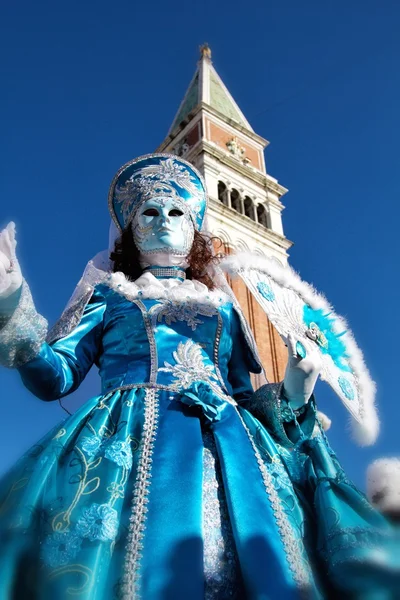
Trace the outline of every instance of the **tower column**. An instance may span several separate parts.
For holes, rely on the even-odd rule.
[[[279,235],[284,236],[281,214],[279,210],[274,205],[270,204],[269,207],[270,226],[272,230],[279,234]]]
[[[244,199],[243,195],[242,190],[239,190],[239,200],[241,212],[242,215],[245,215]]]
[[[252,207],[254,218],[254,220],[257,224],[258,222],[257,207],[256,200],[257,200],[256,196],[254,196],[250,199],[252,199]]]
[[[231,199],[231,195],[232,187],[229,181],[227,184],[227,192],[226,190],[227,198],[227,206],[230,208],[232,208]]]

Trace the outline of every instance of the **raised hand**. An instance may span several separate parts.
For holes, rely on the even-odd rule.
[[[0,298],[5,298],[9,296],[14,292],[19,289],[22,283],[22,275],[16,255],[15,223],[11,222],[0,233]]]
[[[293,409],[298,408],[308,401],[312,394],[318,377],[320,373],[322,365],[318,348],[313,340],[297,340],[290,334],[285,342],[288,348],[288,361],[284,381],[284,391],[287,398],[291,403]]]

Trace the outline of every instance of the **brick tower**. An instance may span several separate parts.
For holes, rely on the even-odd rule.
[[[201,47],[201,54],[197,69],[164,141],[157,149],[158,152],[172,152],[193,163],[204,174],[209,196],[208,227],[212,233],[222,239],[227,253],[234,251],[246,251],[273,258],[283,264],[287,263],[287,251],[292,244],[284,235],[281,214],[284,207],[280,198],[288,191],[266,172],[264,153],[268,141],[256,134],[217,73],[211,61],[211,51],[207,44]],[[269,382],[282,380],[287,360],[287,351],[279,336],[261,308],[241,281],[232,281],[231,285],[253,331]],[[262,381],[256,377],[254,383],[257,388]]]

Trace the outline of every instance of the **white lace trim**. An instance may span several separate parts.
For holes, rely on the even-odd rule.
[[[30,291],[28,284],[23,280],[20,299],[13,313],[8,321],[0,331],[0,364],[10,368],[16,368],[21,366],[28,362],[37,356],[43,343],[45,342],[48,327],[46,319],[37,313]]]

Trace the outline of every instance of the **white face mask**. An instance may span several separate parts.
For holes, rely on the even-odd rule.
[[[175,256],[186,257],[192,247],[194,236],[194,226],[190,217],[184,213],[176,200],[166,197],[161,197],[144,201],[137,210],[132,221],[132,230],[135,243],[141,255],[147,259],[152,255],[160,253]]]

